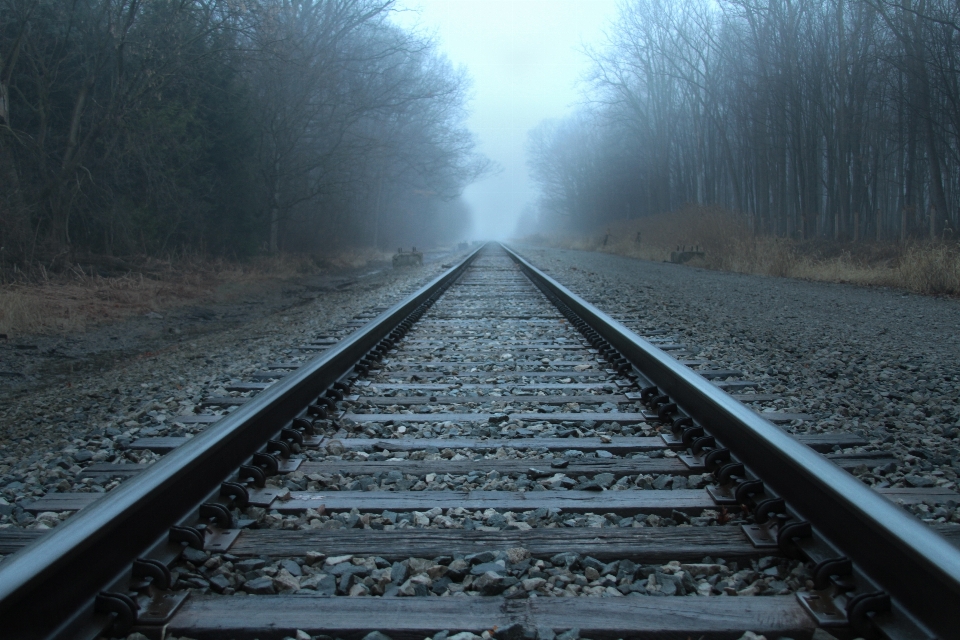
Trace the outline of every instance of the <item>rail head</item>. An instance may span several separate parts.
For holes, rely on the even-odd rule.
[[[944,612],[960,610],[960,550],[909,513],[795,439],[770,422],[570,290],[539,269],[507,246],[505,250],[540,288],[567,305],[700,424],[705,425],[731,452],[779,495],[801,517],[809,521],[825,539],[853,561],[856,567],[869,579],[889,594],[900,608],[940,637],[956,637],[955,617]]]
[[[231,474],[332,384],[351,371],[352,367],[411,313],[452,284],[484,249],[480,246],[454,266],[282,380],[275,383],[240,408],[64,522],[54,530],[0,563],[0,619],[4,620],[2,636],[19,639],[77,637],[76,630],[92,630],[95,638],[104,629],[91,622],[96,595],[128,574],[131,562],[166,537],[168,530],[190,516]]]

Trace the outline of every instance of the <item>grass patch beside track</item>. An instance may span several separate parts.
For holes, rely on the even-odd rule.
[[[911,240],[904,244],[872,241],[844,242],[825,240],[802,241],[752,233],[746,220],[730,212],[714,208],[689,207],[680,211],[637,219],[616,221],[585,233],[543,233],[523,238],[524,242],[540,246],[601,252],[654,261],[669,261],[672,252],[678,249],[699,247],[705,256],[691,259],[687,264],[697,267],[735,272],[874,286],[886,286],[924,294],[960,296],[960,246],[955,242],[924,242]]]
[[[141,257],[116,258],[92,256],[61,266],[55,271],[39,264],[27,271],[17,269],[4,272],[0,287],[0,333],[12,338],[25,334],[75,332],[102,323],[205,301],[229,302],[284,281],[300,277],[363,267],[368,264],[388,261],[389,255],[371,250],[346,250],[325,255],[282,254],[239,261],[188,256],[163,260]]]

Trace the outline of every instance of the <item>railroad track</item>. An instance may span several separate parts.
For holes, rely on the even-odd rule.
[[[193,438],[142,438],[129,446],[165,454],[156,464],[91,464],[84,475],[123,480],[110,494],[47,494],[30,507],[37,512],[77,512],[51,533],[17,532],[0,539],[4,552],[27,546],[0,563],[0,617],[4,638],[126,636],[211,638],[362,637],[375,630],[392,638],[487,633],[496,637],[738,638],[746,630],[775,637],[805,638],[822,626],[842,637],[871,636],[894,638],[957,637],[954,613],[960,603],[960,557],[951,528],[934,531],[893,503],[956,498],[940,489],[873,491],[843,469],[888,464],[892,461],[843,451],[861,444],[856,436],[824,434],[793,439],[773,424],[805,416],[755,413],[747,403],[769,396],[742,393],[755,385],[735,371],[717,369],[653,329],[645,341],[506,249],[490,244],[399,304],[368,320],[344,340],[317,339],[300,350],[321,352],[307,363],[273,363],[236,390],[260,392],[251,398],[210,398],[205,406],[242,405],[230,415],[189,418],[212,425]]]

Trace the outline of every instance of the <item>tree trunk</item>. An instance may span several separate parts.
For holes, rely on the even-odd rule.
[[[380,212],[383,183],[383,171],[381,170],[378,183],[374,220],[373,239],[373,246],[374,250],[378,250],[379,238],[379,234]]]
[[[20,261],[27,254],[26,249],[30,236],[30,222],[28,212],[20,186],[19,176],[12,151],[0,133],[0,252],[0,262],[10,259]]]
[[[270,211],[270,222],[269,249],[270,253],[277,253],[279,249],[280,211],[280,203],[281,199],[280,190],[280,160],[275,160],[275,173],[272,188],[272,193]]]
[[[9,125],[9,114],[8,91],[7,86],[0,79],[0,125]],[[2,59],[0,59],[0,68],[2,68]]]

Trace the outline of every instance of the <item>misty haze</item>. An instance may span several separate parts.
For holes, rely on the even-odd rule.
[[[960,637],[960,85],[960,0],[0,0],[0,637],[18,640],[623,640],[906,640]]]

